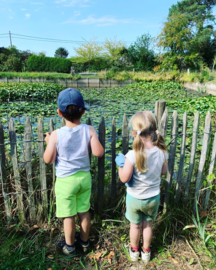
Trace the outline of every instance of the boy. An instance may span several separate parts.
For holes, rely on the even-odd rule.
[[[75,215],[77,214],[80,220],[80,234],[76,236],[76,239],[83,249],[83,251],[87,251],[89,244],[88,238],[91,224],[89,214],[91,190],[91,180],[89,154],[89,147],[91,147],[92,153],[95,157],[100,157],[104,154],[104,150],[98,139],[95,129],[91,126],[85,124],[81,124],[80,120],[86,109],[82,95],[78,90],[69,88],[59,92],[57,103],[58,107],[57,111],[59,116],[64,118],[66,122],[65,126],[52,132],[52,134],[48,133],[47,132],[45,140],[47,145],[44,155],[44,160],[47,164],[51,164],[55,162],[57,180],[56,178],[55,186],[57,217],[64,218],[63,225],[64,223],[65,241],[58,243],[58,248],[60,248],[64,254],[69,255],[75,252],[75,244],[74,246],[76,229],[75,224]]]

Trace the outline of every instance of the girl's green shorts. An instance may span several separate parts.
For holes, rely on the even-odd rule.
[[[135,224],[139,224],[142,220],[151,221],[155,219],[158,211],[160,199],[160,194],[157,195],[157,196],[146,199],[137,199],[127,194],[126,197],[126,217],[131,223]]]
[[[57,177],[55,185],[56,203],[56,216],[63,218],[73,216],[79,213],[83,213],[88,211],[90,207],[91,185],[91,176],[90,172],[80,171],[72,175],[64,178]]]

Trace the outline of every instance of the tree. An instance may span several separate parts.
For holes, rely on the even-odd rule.
[[[181,71],[184,68],[198,68],[204,64],[211,66],[216,50],[215,34],[213,29],[214,17],[212,13],[212,9],[216,2],[216,0],[183,0],[170,8],[168,17],[161,33],[158,37],[158,44],[165,52],[161,60],[163,66],[167,68],[176,68]]]
[[[134,66],[136,70],[150,70],[154,67],[155,63],[155,61],[154,63],[155,57],[154,52],[152,48],[153,46],[153,40],[150,35],[151,34],[145,34],[140,37],[137,38],[136,42],[129,47],[127,51],[127,57],[131,62]]]
[[[103,42],[104,55],[105,57],[111,59],[113,61],[115,61],[119,59],[122,55],[121,53],[124,47],[125,47],[125,43],[121,42],[122,41],[117,41],[117,37],[114,37],[114,39],[105,39],[105,42]]]
[[[59,47],[55,52],[55,57],[64,58],[68,58],[66,57],[70,54],[69,53],[65,48],[61,47]]]
[[[80,44],[80,47],[73,49],[76,51],[77,55],[91,61],[92,60],[96,58],[101,57],[101,52],[103,51],[103,47],[97,44],[96,38],[94,38],[89,41],[89,42]]]

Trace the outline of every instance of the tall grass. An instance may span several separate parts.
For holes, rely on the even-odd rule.
[[[212,72],[209,70],[203,70],[200,72],[192,72],[188,74],[187,72],[170,71],[164,72],[141,72],[119,71],[116,69],[109,69],[111,70],[97,72],[97,75],[86,75],[74,74],[72,77],[71,74],[60,73],[38,72],[0,72],[0,78],[4,77],[11,78],[15,77],[30,78],[34,78],[57,79],[64,79],[66,78],[76,80],[83,78],[92,78],[109,79],[113,79],[118,81],[122,81],[130,79],[134,81],[140,82],[163,81],[189,82],[197,82],[204,83],[209,82],[216,83],[216,72]]]

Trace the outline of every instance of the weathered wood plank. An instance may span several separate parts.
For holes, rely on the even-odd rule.
[[[18,216],[20,221],[23,222],[25,221],[25,217],[23,201],[23,191],[21,185],[21,180],[19,171],[18,166],[17,153],[16,136],[14,122],[12,118],[11,118],[9,122],[9,134],[11,150],[12,164],[13,168],[15,185],[15,189],[17,193],[17,198]]]
[[[186,140],[187,122],[187,113],[185,112],[183,116],[183,120],[182,135],[182,141],[180,157],[179,168],[178,172],[176,188],[175,197],[175,203],[177,203],[179,202],[180,194],[182,183],[183,170],[184,166],[185,150]]]
[[[52,164],[53,178],[53,189],[54,191],[55,180],[56,176],[55,178],[56,173],[55,168],[55,163]],[[52,117],[50,120],[50,132],[51,134],[54,130],[54,125]]]
[[[176,147],[177,143],[178,129],[178,115],[176,109],[173,113],[172,118],[172,125],[171,132],[172,130],[171,136],[171,140],[170,147],[168,164],[167,177],[167,183],[165,191],[164,207],[163,212],[165,213],[167,210],[168,206],[169,198],[171,187],[172,182],[173,174],[175,159]]]
[[[111,201],[114,201],[116,198],[116,164],[115,160],[116,154],[116,127],[115,118],[113,118],[112,123],[112,136],[111,147],[112,163],[112,175],[111,192]]]
[[[47,189],[46,172],[45,163],[43,158],[44,150],[44,139],[43,124],[42,119],[39,119],[38,126],[38,151],[40,163],[40,180],[41,190],[42,204],[44,219],[47,219],[48,215],[48,206]]]
[[[29,204],[29,211],[30,219],[32,220],[36,220],[36,211],[34,195],[34,191],[32,177],[32,161],[31,142],[32,130],[31,123],[29,118],[27,118],[26,121],[24,135],[24,153],[26,170],[26,174],[28,186]]]
[[[11,207],[10,196],[8,195],[9,189],[9,182],[6,175],[6,171],[5,168],[6,164],[5,151],[4,138],[4,134],[2,122],[0,120],[0,169],[1,181],[2,193],[4,201],[6,217],[7,217],[7,222],[10,222],[12,217],[11,212]]]
[[[165,110],[166,105],[166,101],[164,100],[158,100],[157,102],[156,100],[155,107],[155,114],[157,121],[159,127],[160,125],[160,124],[163,114]]]
[[[214,140],[212,148],[212,152],[210,164],[209,169],[209,174],[210,176],[213,172],[215,163],[216,153],[216,131],[214,135]],[[208,181],[207,185],[206,198],[205,196],[204,210],[207,210],[210,197],[211,190],[209,186],[211,186],[214,179],[212,179]]]
[[[89,154],[90,166],[91,164],[91,154],[92,156],[91,147],[89,150]],[[87,123],[89,125],[91,125],[91,120],[92,119],[88,118]]]
[[[161,119],[161,121],[158,127],[158,129],[161,134],[164,138],[165,139],[167,134],[167,130],[168,118],[168,109],[165,109],[165,110]]]
[[[105,152],[103,156],[98,158],[98,212],[101,213],[103,208],[104,194],[104,186],[105,168]],[[105,124],[104,117],[102,117],[101,120],[99,127],[99,140],[104,149],[105,149]]]
[[[197,111],[194,118],[193,129],[192,145],[191,150],[190,161],[189,165],[189,169],[187,177],[185,192],[184,200],[186,201],[188,199],[189,189],[191,181],[194,165],[195,160],[195,156],[197,145],[197,141],[199,129],[199,112]]]
[[[63,128],[66,124],[66,122],[64,118],[62,118],[62,126]]]
[[[211,117],[210,112],[208,112],[205,119],[205,124],[203,140],[201,155],[199,166],[196,183],[195,196],[193,210],[195,214],[196,212],[196,203],[197,203],[199,199],[200,191],[202,184],[202,177],[207,154],[209,145],[211,128]]]
[[[129,129],[127,120],[126,115],[127,114],[124,114],[123,119],[122,134],[122,152],[124,155],[127,154],[128,150],[129,142]]]

